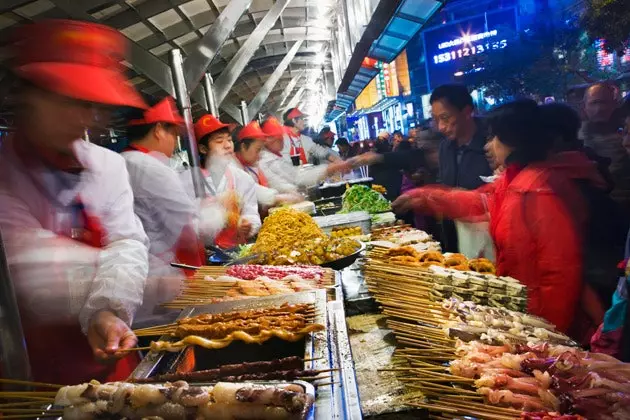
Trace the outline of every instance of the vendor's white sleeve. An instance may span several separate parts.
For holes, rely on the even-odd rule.
[[[237,192],[242,202],[241,207],[241,218],[245,219],[251,223],[252,229],[250,233],[250,237],[255,235],[259,230],[262,224],[258,208],[258,202],[256,192],[256,184],[249,175],[238,169],[234,168],[235,175],[237,187]]]
[[[314,142],[313,139],[307,136],[301,136],[301,139],[303,147],[307,156],[313,157],[322,162],[326,162],[333,153],[332,149],[327,148],[320,145]]]
[[[256,194],[258,203],[262,206],[266,206],[267,207],[275,205],[277,194],[278,196],[278,191],[272,188],[266,187],[256,183]]]
[[[103,310],[109,310],[113,312],[127,324],[131,325],[135,313],[142,303],[145,283],[148,273],[148,239],[139,220],[134,212],[133,197],[124,160],[120,158],[113,161],[108,169],[109,181],[102,191],[112,197],[109,208],[105,209],[107,216],[101,221],[106,234],[106,245],[100,252],[96,273],[87,298],[79,315],[79,319],[82,330],[86,332],[93,314]]]
[[[198,233],[205,244],[213,244],[214,240],[218,234],[225,226],[227,222],[227,213],[221,203],[213,197],[209,197],[204,199],[199,199]]]
[[[325,178],[327,169],[327,165],[319,165],[307,168],[301,168],[293,166],[292,163],[283,158],[271,158],[262,160],[259,165],[267,179],[270,187],[275,189],[281,193],[289,193],[296,192],[299,187],[309,187],[317,184]]]

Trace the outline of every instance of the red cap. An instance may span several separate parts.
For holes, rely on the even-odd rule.
[[[262,129],[265,134],[270,137],[282,137],[285,135],[285,131],[284,127],[279,120],[274,117],[270,117],[262,124]]]
[[[178,111],[174,100],[172,97],[168,96],[153,107],[144,112],[144,118],[132,120],[128,122],[128,126],[147,125],[157,123],[159,122],[173,124],[181,126],[184,125],[184,120],[180,115]]]
[[[290,120],[292,119],[303,118],[307,116],[301,112],[298,108],[293,108],[287,115],[287,119]]]
[[[323,138],[334,138],[336,134],[331,131],[326,131],[328,132],[324,133]]]
[[[67,97],[89,102],[117,106],[128,106],[146,109],[147,105],[136,91],[128,82],[124,72],[125,68],[121,63],[125,56],[127,44],[124,36],[112,28],[98,24],[68,20],[46,20],[21,27],[17,32],[17,40],[16,57],[13,69],[16,75],[44,89]]]
[[[229,124],[225,124],[220,121],[212,115],[206,114],[199,119],[194,125],[195,135],[198,142],[200,140],[207,135],[215,132],[222,129],[229,128]]]
[[[256,121],[251,122],[241,129],[237,136],[238,141],[248,138],[257,139],[265,139],[268,137],[262,130],[259,123]]]

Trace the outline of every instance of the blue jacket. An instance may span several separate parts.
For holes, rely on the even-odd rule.
[[[469,144],[460,148],[455,141],[444,139],[440,145],[439,162],[439,175],[440,183],[444,185],[472,190],[477,188],[484,184],[479,176],[488,176],[492,175],[492,171],[486,157],[484,149],[487,139],[487,134],[480,119],[475,119],[477,126],[477,131]],[[461,156],[458,163],[458,154],[461,154]]]

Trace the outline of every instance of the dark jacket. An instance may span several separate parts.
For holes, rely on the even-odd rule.
[[[487,160],[484,148],[487,140],[487,130],[480,119],[475,119],[477,130],[470,143],[460,148],[455,141],[444,139],[440,145],[439,158],[439,179],[441,184],[471,190],[478,188],[484,184],[479,176],[489,176],[493,173]],[[443,250],[451,252],[459,252],[456,228],[453,222],[449,220],[444,220],[442,227],[441,241]],[[458,163],[458,154],[462,155]]]
[[[439,164],[440,166],[439,171],[440,183],[447,186],[458,187],[470,190],[477,188],[485,183],[481,180],[480,176],[488,176],[492,175],[492,171],[487,160],[484,149],[487,139],[487,133],[480,120],[476,118],[477,131],[468,145],[459,147],[455,141],[443,140],[440,146]],[[461,153],[461,157],[458,164],[458,154]]]

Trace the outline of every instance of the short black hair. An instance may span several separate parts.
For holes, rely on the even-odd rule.
[[[351,146],[350,145],[349,141],[345,138],[341,137],[343,138],[338,138],[336,142],[334,143],[338,146],[342,145],[349,146]]]
[[[404,137],[404,136],[401,130],[397,130],[393,132],[392,137],[398,135],[402,136],[400,137]]]
[[[474,107],[472,97],[465,85],[455,84],[444,84],[433,90],[430,99],[430,105],[437,101],[446,100],[451,105],[461,111],[467,106]]]
[[[553,145],[549,135],[542,126],[543,118],[541,110],[535,101],[528,99],[521,99],[497,107],[488,114],[487,121],[489,129],[490,137],[497,136],[500,142],[512,148],[513,152],[510,157],[512,161],[524,164],[544,160]]]
[[[552,103],[540,106],[543,125],[545,132],[554,139],[560,139],[559,144],[553,145],[557,151],[579,150],[580,146],[579,133],[582,123],[579,114],[572,108],[566,104],[558,103]]]

